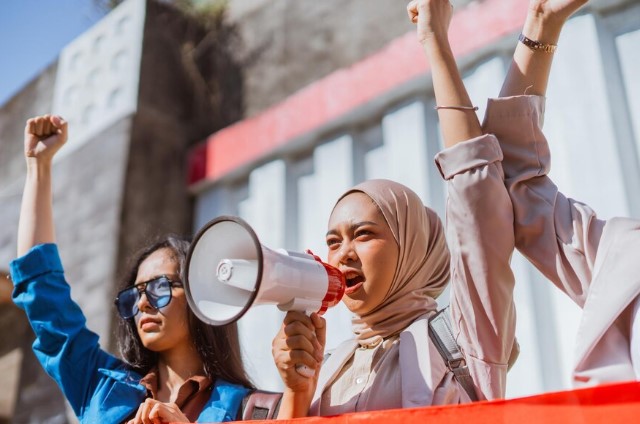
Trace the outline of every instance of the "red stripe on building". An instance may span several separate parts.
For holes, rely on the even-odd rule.
[[[238,122],[211,135],[203,145],[192,150],[189,156],[189,184],[212,182],[241,166],[254,162],[295,138],[322,126],[402,84],[428,72],[430,68],[413,31],[393,41],[382,50],[347,68],[339,70],[297,92],[282,102],[253,117]],[[478,3],[473,3],[456,13],[453,18],[450,31],[452,48],[456,56],[463,56],[478,50],[521,28],[526,13],[528,0],[488,0]]]

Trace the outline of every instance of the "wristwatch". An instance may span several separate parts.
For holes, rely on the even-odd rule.
[[[540,51],[548,53],[553,53],[557,49],[557,45],[551,44],[547,44],[531,39],[527,37],[521,33],[517,39],[529,48],[534,51]]]

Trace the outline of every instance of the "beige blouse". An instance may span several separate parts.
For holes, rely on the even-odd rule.
[[[323,392],[320,413],[323,416],[370,410],[369,405],[376,405],[378,409],[391,409],[402,403],[400,396],[401,391],[399,373],[390,371],[390,367],[385,367],[383,361],[398,361],[398,336],[391,337],[374,347],[368,348],[358,347],[335,379],[340,383],[331,385]],[[384,389],[378,386],[384,383]]]

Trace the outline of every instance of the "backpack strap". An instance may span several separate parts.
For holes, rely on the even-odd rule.
[[[448,306],[439,311],[429,319],[429,336],[441,355],[448,369],[453,373],[455,378],[469,396],[472,401],[478,401],[474,383],[469,371],[464,355],[459,346],[453,334],[452,328],[448,311]]]
[[[259,420],[276,419],[282,398],[282,393],[259,390],[254,390],[243,398],[239,420]]]

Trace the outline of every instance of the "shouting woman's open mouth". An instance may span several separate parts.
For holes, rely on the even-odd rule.
[[[352,270],[344,272],[347,287],[344,294],[348,295],[352,294],[359,290],[362,286],[365,280],[365,278],[357,272]]]

